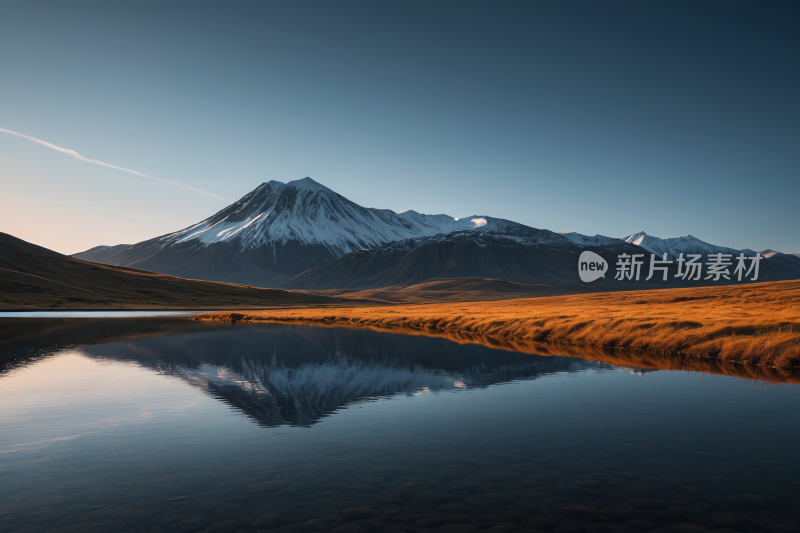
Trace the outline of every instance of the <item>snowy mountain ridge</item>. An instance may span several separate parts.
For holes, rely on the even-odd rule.
[[[472,221],[484,221],[481,225],[469,230],[458,230],[431,236],[416,237],[384,245],[381,249],[387,251],[407,251],[417,247],[440,242],[456,242],[468,240],[474,240],[480,247],[486,240],[495,244],[500,244],[504,241],[512,242],[532,246],[543,245],[565,246],[570,247],[575,245],[571,240],[560,234],[547,230],[534,228],[506,220],[485,216],[466,217]]]
[[[668,259],[675,260],[681,253],[685,255],[692,254],[699,254],[704,255],[720,253],[736,255],[743,253],[749,257],[757,255],[755,251],[748,249],[741,250],[710,244],[691,235],[665,239],[653,236],[642,231],[619,239],[600,235],[588,236],[572,232],[562,234],[576,244],[582,247],[589,246],[602,246],[612,244],[627,243],[639,246],[651,253],[661,256],[666,252]]]
[[[559,234],[546,230],[541,230],[506,220],[487,216],[457,218],[444,214],[426,215],[411,210],[399,214],[390,209],[364,208],[308,177],[286,183],[273,180],[263,183],[237,201],[208,218],[186,228],[148,241],[157,248],[186,247],[197,250],[215,244],[224,244],[242,252],[255,249],[269,249],[274,256],[290,241],[304,245],[321,245],[335,258],[353,251],[387,248],[401,241],[405,247],[420,239],[465,231],[520,237],[531,243],[572,244],[582,247],[611,245],[625,243],[635,244],[655,254],[667,253],[671,259],[682,253],[722,253],[756,255],[752,249],[739,250],[710,244],[691,235],[664,239],[639,232],[620,239],[601,235],[588,236],[573,232]],[[98,246],[75,256],[100,256],[127,249],[132,245]]]
[[[622,239],[626,242],[640,246],[652,253],[659,255],[667,254],[669,259],[676,259],[682,252],[684,255],[691,254],[699,254],[703,255],[721,253],[726,254],[737,255],[743,252],[747,256],[755,256],[757,252],[747,249],[739,250],[731,248],[714,245],[701,240],[691,235],[674,238],[663,239],[649,235],[642,231],[628,236]]]
[[[414,237],[429,236],[453,231],[486,228],[488,222],[480,217],[454,218],[447,215],[425,215],[410,210],[399,214],[387,209],[364,208],[309,178],[286,183],[271,181],[264,183],[234,203],[212,216],[188,228],[163,236],[159,240],[163,246],[186,243],[202,246],[220,242],[235,243],[243,250],[265,246],[274,246],[292,240],[307,244],[320,244],[340,255],[355,250],[375,248],[389,243]]]

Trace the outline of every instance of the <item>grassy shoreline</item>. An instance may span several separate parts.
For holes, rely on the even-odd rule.
[[[792,371],[800,367],[800,280],[733,286],[585,294],[554,297],[483,302],[463,302],[386,306],[272,310],[229,312],[200,315],[197,319],[218,320],[242,320],[364,327],[447,336],[453,338],[471,336],[487,339],[488,343],[504,344],[528,351],[535,348],[539,354],[548,347],[556,347],[563,356],[566,348],[592,349],[615,354],[644,354],[664,360],[683,361],[712,361],[725,364],[756,365]]]

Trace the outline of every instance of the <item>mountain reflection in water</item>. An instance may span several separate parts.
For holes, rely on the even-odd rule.
[[[248,325],[130,339],[85,347],[85,354],[94,357],[130,361],[165,374],[176,376],[239,409],[263,426],[292,425],[306,426],[316,423],[343,406],[356,401],[391,395],[479,388],[498,383],[533,378],[546,374],[608,368],[605,364],[566,357],[521,354],[474,345],[459,345],[439,338],[399,336],[368,330],[317,328],[302,326]]]

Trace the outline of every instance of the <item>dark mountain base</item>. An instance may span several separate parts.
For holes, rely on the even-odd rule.
[[[582,247],[566,245],[528,244],[509,236],[488,234],[455,236],[451,234],[442,239],[408,249],[390,248],[346,254],[332,262],[288,278],[276,286],[287,289],[313,290],[348,289],[352,291],[390,287],[406,287],[420,284],[432,279],[473,278],[486,279],[538,286],[533,292],[539,292],[544,285],[549,295],[558,294],[561,289],[573,293],[684,287],[735,285],[736,281],[685,281],[675,278],[677,267],[674,263],[670,268],[667,281],[660,281],[660,271],[651,281],[644,281],[649,273],[650,254],[638,246],[627,244]],[[800,279],[800,259],[785,255],[777,259],[765,258],[761,261],[758,282]],[[585,250],[592,251],[607,259],[609,270],[604,278],[588,283],[582,282],[577,274],[580,254]],[[639,280],[616,281],[615,277],[617,256],[622,253],[646,255]],[[522,292],[531,292],[526,287]]]

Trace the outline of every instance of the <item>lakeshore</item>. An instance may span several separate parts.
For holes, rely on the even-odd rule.
[[[538,348],[539,353],[546,353],[547,347],[562,351],[568,347],[591,348],[617,354],[643,354],[678,361],[706,361],[770,367],[794,372],[800,364],[800,281],[784,281],[735,286],[585,294],[488,302],[456,302],[425,304],[313,309],[307,308],[222,312],[197,315],[196,320],[257,321],[378,328],[406,333],[412,332],[466,339],[473,335],[472,342],[506,344],[516,349]]]

